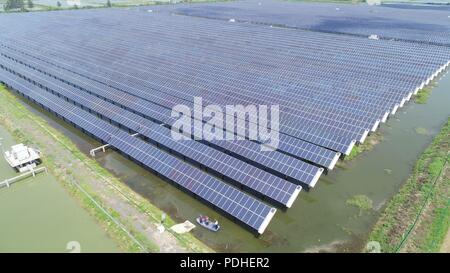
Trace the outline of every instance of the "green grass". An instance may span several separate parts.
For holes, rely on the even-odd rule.
[[[363,153],[367,151],[371,151],[377,143],[379,143],[383,138],[380,132],[379,131],[377,132],[371,133],[364,142],[363,144],[355,145],[351,151],[349,155],[344,156],[344,161],[350,161],[356,158]]]
[[[445,162],[450,160],[449,148],[450,146],[450,118],[440,132],[435,138],[432,143],[424,152],[418,160],[409,179],[405,183],[397,194],[392,197],[373,229],[369,237],[369,241],[378,241],[381,245],[383,252],[395,252],[399,250],[399,246],[405,241],[410,241],[411,245],[416,246],[415,251],[432,252],[438,251],[446,234],[450,227],[449,220],[450,212],[448,194],[450,191],[450,178],[447,173],[442,174]],[[422,227],[420,221],[424,221]]]
[[[417,94],[415,98],[415,102],[419,104],[425,104],[428,100],[431,94],[431,88],[426,87],[422,89],[417,93]]]
[[[415,97],[415,102],[419,104],[425,104],[428,100],[431,95],[432,89],[437,86],[437,81],[435,80],[423,88],[419,90],[416,96]]]
[[[353,160],[355,158],[362,153],[363,149],[362,147],[358,146],[354,146],[349,155],[345,156],[344,160],[349,161]]]
[[[425,252],[432,253],[438,252],[446,235],[450,228],[450,199],[443,207],[438,208],[434,211],[435,217],[430,227],[430,231],[424,240],[424,244],[420,248],[421,252]],[[446,183],[450,183],[450,180],[446,182]]]

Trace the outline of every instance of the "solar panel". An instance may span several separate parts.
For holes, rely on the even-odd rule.
[[[124,80],[117,82],[114,79],[114,85],[119,88],[123,90],[132,90],[133,95],[140,94],[140,98],[147,98],[151,96],[151,101],[160,105],[170,108],[178,104],[193,105],[190,102],[182,99],[178,99],[167,95],[160,95],[158,96],[154,94],[155,92],[150,93],[142,91],[143,89],[136,88],[128,82]],[[319,145],[326,146],[328,145],[336,150],[343,152],[347,151],[349,146],[354,141],[350,140],[347,140],[343,137],[335,136],[331,134],[327,133],[327,136],[333,138],[333,140],[330,140],[325,137],[320,137],[316,139],[313,135],[313,133],[308,133],[308,139],[312,140],[317,141]],[[96,70],[88,73],[88,71],[84,71],[91,76],[95,74]],[[298,135],[294,129],[285,130],[291,132],[294,134]],[[320,132],[320,130],[315,129],[316,132]],[[117,78],[117,75],[112,78]]]
[[[16,90],[29,96],[49,109],[56,112],[83,129],[109,143],[124,153],[132,157],[165,178],[179,185],[185,190],[194,194],[221,210],[247,225],[259,233],[262,234],[276,211],[276,209],[270,207],[248,195],[204,173],[138,139],[101,120],[93,115],[83,111],[59,98],[42,91],[38,91],[38,88],[12,75],[8,75],[3,71],[0,75],[0,79]]]
[[[275,55],[262,51],[258,53],[265,58],[260,60],[257,66],[251,65],[251,69],[257,70],[267,77],[272,78],[274,74],[266,68],[269,60],[274,60],[269,64],[283,64],[276,67],[282,71],[296,71],[296,73],[283,73],[281,78],[274,78],[273,84],[281,80],[290,84],[288,80],[297,75],[301,71],[303,76],[309,77],[307,73],[316,72],[308,67],[316,62],[322,65],[325,53],[329,51],[337,57],[331,59],[333,63],[322,68],[319,74],[310,74],[319,79],[325,75],[333,75],[341,80],[335,83],[348,82],[341,79],[350,76],[353,83],[362,80],[361,84],[354,84],[351,88],[360,92],[365,92],[363,96],[358,93],[358,98],[366,96],[373,97],[371,102],[383,103],[384,107],[372,107],[366,111],[366,115],[353,116],[350,106],[346,112],[339,113],[338,105],[342,101],[349,102],[348,95],[343,87],[334,88],[333,92],[339,93],[336,102],[317,104],[304,103],[300,104],[305,110],[288,108],[296,114],[297,120],[289,113],[285,114],[281,130],[283,134],[297,138],[347,154],[355,141],[363,142],[369,130],[375,130],[380,121],[386,119],[387,113],[404,104],[418,85],[429,80],[425,77],[436,69],[440,69],[445,62],[442,58],[449,54],[441,49],[436,49],[435,54],[425,56],[424,60],[419,62],[398,50],[404,43],[389,42],[387,46],[383,47],[384,43],[375,45],[380,52],[374,51],[377,57],[375,62],[370,63],[371,69],[360,69],[368,66],[368,46],[361,47],[369,42],[362,39],[334,37],[341,44],[337,47],[336,43],[331,47],[324,43],[319,44],[323,53],[318,54],[314,47],[314,56],[306,52],[311,50],[311,43],[326,39],[325,33],[319,35],[301,31],[301,35],[307,43],[301,44],[303,40],[296,40],[295,46],[310,46],[301,50],[306,53],[298,60],[307,61],[305,66],[292,66],[293,54],[292,41],[282,38],[281,33],[290,30],[269,30],[252,26],[230,25],[223,26],[223,23],[211,23],[216,27],[221,27],[223,31],[212,31],[205,28],[203,20],[192,20],[192,18],[170,18],[162,16],[152,29],[138,28],[143,39],[152,33],[161,35],[162,31],[170,30],[163,39],[154,39],[161,47],[168,38],[172,39],[168,45],[164,45],[162,51],[151,55],[146,51],[144,55],[139,44],[129,44],[133,35],[121,28],[113,33],[105,31],[107,35],[100,41],[90,41],[85,45],[89,47],[89,51],[78,54],[77,59],[71,59],[72,54],[67,54],[73,45],[79,51],[80,47],[69,32],[57,33],[61,37],[57,39],[51,36],[50,40],[38,41],[54,45],[52,57],[63,58],[65,64],[80,66],[88,68],[85,73],[91,75],[97,73],[107,82],[125,89],[130,87],[133,94],[137,94],[136,89],[152,88],[150,100],[148,92],[140,90],[142,97],[169,108],[176,104],[192,100],[192,88],[190,88],[191,94],[185,94],[187,89],[177,85],[180,80],[175,75],[181,73],[187,73],[179,69],[183,65],[190,65],[190,77],[183,77],[184,85],[196,84],[200,88],[207,78],[208,72],[213,73],[215,68],[218,73],[213,74],[216,78],[222,75],[221,71],[227,72],[223,76],[224,81],[233,74],[233,81],[220,82],[222,87],[224,83],[230,87],[233,82],[244,83],[232,72],[234,72],[221,64],[229,65],[226,60],[231,59],[229,49],[223,46],[225,44],[210,43],[210,48],[204,47],[209,43],[200,43],[205,35],[216,37],[218,42],[225,38],[234,44],[239,43],[241,49],[233,59],[246,61],[240,61],[243,65],[255,58],[248,50],[254,50],[255,44],[266,46],[268,34],[275,37],[270,41],[277,41],[276,46],[278,50],[277,59],[273,59]],[[263,42],[256,40],[252,41],[252,47],[243,46],[243,34],[252,30],[258,30]],[[254,86],[261,85],[259,78],[249,71],[251,73],[240,73],[236,75],[250,75],[245,79],[254,85],[246,85],[245,93],[250,92]],[[233,97],[239,97],[239,92],[231,91],[224,92],[213,88],[207,93],[201,93],[208,98],[224,97],[228,92],[233,93]],[[183,27],[188,27],[189,23],[201,35],[200,39],[192,39],[184,34]],[[163,73],[155,74],[157,70],[151,69],[153,65],[158,65],[160,71],[172,71],[171,82],[165,85],[160,79],[167,79]],[[190,51],[186,46],[194,42],[196,46],[214,53],[201,56],[196,55],[198,51]],[[354,43],[358,51],[343,51],[343,46],[348,47],[349,40]],[[99,66],[98,64],[110,64],[110,56],[114,61],[114,71],[107,73],[101,70],[109,70],[108,65]],[[261,96],[273,94],[269,90],[269,86],[265,80],[265,87],[261,92]],[[133,72],[133,77],[120,71],[116,67],[125,67]],[[60,38],[72,42],[67,46],[57,46]],[[408,46],[418,56],[424,55],[420,48]],[[100,48],[104,46],[111,47],[114,41],[115,48],[112,53]],[[201,73],[197,66],[192,61],[203,60]],[[349,60],[354,64],[346,69],[336,69],[347,64]],[[124,53],[125,58],[118,59],[113,53]],[[175,62],[177,56],[184,56],[183,63]],[[301,90],[297,88],[291,98],[297,98],[296,93],[302,94]],[[365,120],[365,116],[370,116],[369,112],[376,112],[376,115]],[[376,83],[381,87],[374,86],[374,91],[366,88]],[[399,84],[405,83],[403,91],[398,91]],[[297,39],[298,32],[288,32]],[[201,81],[196,76],[201,74],[205,80]],[[216,59],[221,61],[215,62],[213,67],[209,63]],[[170,45],[177,50],[172,50],[167,55]],[[46,50],[39,46],[39,51],[45,52],[51,49]],[[152,84],[145,80],[152,76]],[[116,81],[111,79],[119,80],[124,85],[118,85]],[[383,94],[376,90],[384,87]],[[27,46],[32,45],[33,41],[27,41]],[[350,59],[345,59],[345,55],[352,55]],[[393,81],[393,74],[397,75],[395,83]],[[62,55],[56,52],[61,51],[67,52]],[[143,61],[152,60],[146,63],[145,70]],[[395,54],[394,62],[390,57]],[[90,59],[98,63],[89,63]],[[167,66],[168,60],[173,66]],[[272,98],[282,97],[278,94]],[[326,88],[324,92],[331,93]],[[355,105],[365,105],[359,102]],[[319,112],[311,111],[317,108]],[[393,65],[392,69],[385,68]],[[341,77],[337,73],[344,73]],[[184,55],[179,55],[179,50]],[[180,39],[186,40],[180,43]],[[252,100],[247,102],[258,102]],[[184,49],[182,44],[186,44]],[[399,65],[404,66],[399,69]],[[287,69],[290,65],[291,69]],[[367,110],[357,109],[363,111]]]
[[[226,154],[195,141],[177,141],[172,138],[170,130],[127,111],[98,98],[81,92],[74,87],[67,85],[64,87],[53,79],[44,75],[38,75],[31,70],[10,63],[9,65],[15,72],[27,77],[32,76],[35,83],[52,91],[87,109],[91,110],[102,116],[142,135],[147,137],[157,145],[167,147],[172,153],[176,153],[218,173],[218,174],[252,190],[259,193],[268,198],[285,206],[290,207],[296,198],[301,189],[300,186],[295,185]],[[319,169],[314,166],[309,166],[306,164],[298,165],[305,174],[311,176],[307,182],[310,182],[316,175],[320,176]]]
[[[128,93],[115,89],[97,82],[67,71],[65,73],[58,69],[51,68],[52,66],[34,59],[25,59],[24,57],[8,50],[6,55],[0,52],[4,56],[14,59],[22,63],[27,62],[27,64],[42,72],[59,79],[62,81],[78,87],[92,94],[100,97],[110,102],[121,106],[128,110],[141,115],[146,118],[159,123],[164,123],[170,125],[174,123],[175,119],[170,117],[170,110],[149,102],[141,98],[132,96]],[[296,158],[301,158],[332,170],[339,156],[339,154],[306,142],[282,134],[280,141],[280,145],[277,149]],[[266,152],[265,157],[269,156]],[[313,183],[314,179],[308,185]]]
[[[328,8],[302,4],[305,9],[295,11],[293,3],[265,2],[266,8],[262,9],[249,2],[217,3],[211,15],[212,5],[181,7],[158,7],[159,12],[150,14],[139,9],[128,10],[110,9],[71,12],[11,15],[0,17],[0,78],[19,89],[22,93],[105,143],[112,143],[115,148],[228,213],[235,198],[234,192],[223,198],[210,192],[216,188],[205,188],[210,182],[222,190],[222,184],[241,194],[238,190],[201,171],[199,167],[248,191],[289,207],[301,189],[296,183],[313,187],[323,170],[319,166],[332,169],[341,154],[349,155],[355,144],[364,142],[368,134],[374,131],[422,88],[443,72],[450,65],[450,35],[436,35],[448,32],[447,19],[428,20],[444,13],[436,9],[421,8],[422,17],[417,18],[417,12],[398,7],[402,12],[376,7],[380,17],[395,22],[417,22],[413,28],[400,24],[388,28],[372,19],[359,24],[351,21],[361,16],[348,16],[350,10],[360,10],[365,17],[375,19],[375,14],[366,14],[370,8],[359,6],[346,6],[343,12],[327,12],[328,24],[321,15]],[[280,105],[279,144],[276,151],[262,153],[259,141],[194,141],[176,142],[171,138],[169,129],[175,119],[171,117],[171,109],[179,103],[194,108],[194,97],[202,97],[204,104],[233,105]],[[231,214],[255,229],[263,230],[273,214],[267,205],[262,215],[257,208],[238,212],[232,209]],[[242,115],[239,120],[255,124],[254,116]],[[368,39],[368,32],[376,31],[381,39]],[[228,22],[230,9],[235,13],[235,22]],[[247,129],[241,123],[233,129]],[[137,131],[141,138],[128,136]],[[128,24],[117,21],[118,16]],[[183,13],[173,17],[172,12]]]
[[[366,38],[370,35],[375,34],[385,39],[394,39],[440,45],[450,45],[450,39],[448,23],[448,8],[444,5],[426,5],[384,4],[379,6],[357,5],[345,5],[323,3],[319,5],[315,3],[298,3],[266,1],[260,6],[250,1],[240,1],[226,4],[220,3],[212,5],[202,5],[176,8],[160,7],[159,11],[169,11],[179,14],[225,20],[232,18],[240,22],[251,22],[257,24],[273,25],[335,33],[344,33]],[[389,22],[389,28],[384,24],[379,22]]]
[[[295,128],[289,128],[289,133],[293,134],[298,137],[300,137],[300,136],[296,130]],[[364,132],[360,131],[358,134],[358,135],[361,139],[363,134],[364,136]],[[325,134],[325,132],[323,132],[320,130],[319,130],[314,133],[319,134]],[[322,145],[326,145],[328,143],[324,140],[322,140],[320,144]],[[346,145],[349,145],[349,142],[347,142]],[[340,150],[343,152],[344,152],[344,149]],[[336,131],[339,130],[338,128]],[[138,75],[140,74],[138,73],[137,73]],[[116,76],[118,76],[117,74]]]

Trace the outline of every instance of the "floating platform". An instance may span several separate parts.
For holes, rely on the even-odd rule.
[[[41,157],[40,152],[36,149],[28,147],[23,144],[18,144],[11,147],[11,150],[4,153],[4,157],[10,166],[20,172],[25,172],[30,171],[36,167],[40,162]]]

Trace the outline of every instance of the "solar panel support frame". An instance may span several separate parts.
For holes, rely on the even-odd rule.
[[[313,188],[316,184],[321,176],[322,172],[323,174],[324,169],[322,168],[320,168],[319,171],[318,171],[309,185],[310,188]]]
[[[375,132],[377,129],[381,121],[382,120],[378,119],[377,120],[374,125],[371,129],[371,132]]]
[[[341,153],[337,152],[339,153],[336,153],[336,154],[328,167],[329,170],[333,170],[333,169],[337,163],[340,157],[341,157]]]
[[[392,111],[391,112],[392,115],[396,115],[394,114],[396,113],[398,108],[399,108],[399,104],[395,104],[395,105]]]
[[[286,204],[286,207],[289,208],[291,207],[294,202],[297,198],[299,193],[301,192],[302,188],[301,186],[297,186],[295,190],[291,196]]]
[[[406,97],[407,101],[410,101],[413,94],[414,93],[410,92],[407,97],[407,99]]]
[[[356,140],[352,140],[350,144],[344,154],[347,155],[349,155],[351,152],[353,148],[356,143]]]
[[[275,214],[277,210],[274,208],[272,208],[269,213],[263,221],[258,230],[259,235],[260,234],[263,234],[268,225],[271,221]]]
[[[360,143],[364,143],[364,142],[367,137],[369,133],[369,130],[365,130],[360,139],[358,142]]]
[[[383,122],[381,123],[385,123],[387,120],[389,116],[390,112],[388,110],[384,115],[381,121]]]
[[[403,98],[399,105],[400,108],[404,107],[404,105],[407,100],[406,96],[405,98]]]

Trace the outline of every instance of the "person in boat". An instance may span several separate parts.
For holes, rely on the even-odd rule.
[[[208,225],[209,223],[209,218],[206,216],[200,216],[200,223],[204,223]]]

